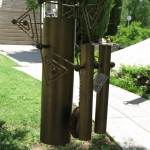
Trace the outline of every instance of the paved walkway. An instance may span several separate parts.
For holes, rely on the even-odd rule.
[[[149,101],[123,89],[110,85],[109,101],[108,112],[108,122],[107,131],[124,150],[150,150],[150,101]],[[19,64],[20,64],[20,67],[15,67],[15,69],[22,71],[31,76],[39,80],[41,80],[41,71],[42,69],[40,53],[35,47],[29,46],[1,45],[0,46],[0,53],[7,56],[15,61]],[[78,95],[79,85],[79,77],[77,73],[75,73],[74,92],[74,100],[73,98],[74,103],[78,105],[78,101],[79,93]],[[95,92],[94,95],[93,118],[94,120],[95,110]]]
[[[112,53],[112,62],[113,60],[116,64],[115,68],[118,69],[121,64],[128,65],[150,65],[150,38],[147,39],[143,41],[128,47],[116,52]]]

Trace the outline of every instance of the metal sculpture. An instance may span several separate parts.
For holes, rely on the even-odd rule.
[[[102,31],[106,31],[106,26],[101,26],[104,28],[99,28],[100,20],[109,15],[103,17],[102,12],[106,7],[110,7],[113,1],[104,1],[76,0],[73,1],[69,0],[55,0],[51,1],[47,0],[38,0],[38,4],[41,12],[43,3],[58,4],[58,17],[45,17],[43,22],[41,17],[41,21],[38,24],[34,16],[34,22],[32,22],[30,15],[28,13],[33,10],[33,17],[35,13],[34,7],[17,19],[18,20],[13,19],[12,23],[16,24],[36,42],[36,46],[41,50],[42,61],[43,65],[42,78],[42,96],[41,119],[41,132],[40,136],[41,142],[52,145],[63,145],[70,142],[70,133],[76,138],[83,140],[91,140],[92,124],[92,115],[93,93],[93,85],[97,92],[96,114],[95,123],[95,132],[101,134],[106,133],[107,116],[109,81],[110,66],[111,68],[115,64],[110,63],[111,47],[110,45],[97,44],[99,48],[99,62],[95,62],[94,49],[94,44],[98,39],[98,35],[102,36]],[[75,108],[73,112],[72,111],[73,81],[74,70],[79,71],[80,77],[80,98],[79,107]],[[74,65],[74,55],[75,45],[81,45],[76,47],[76,49],[80,49],[81,54],[80,55],[80,64]],[[95,86],[93,83],[93,73],[94,69],[98,69],[98,75],[94,81]],[[40,25],[40,35],[38,35],[38,29],[37,25]],[[35,30],[32,29],[33,24],[35,25]],[[29,29],[33,35],[28,34]],[[29,22],[25,20],[25,18],[29,18]],[[76,25],[78,30],[76,32]]]
[[[42,23],[41,22],[41,18],[39,23],[38,21],[37,23],[36,17],[36,13],[35,8],[37,4],[36,5],[31,7],[28,11],[21,15],[19,18],[15,19],[12,20],[12,23],[15,24],[23,31],[31,38],[32,38],[35,43],[36,44],[41,42],[39,40],[40,36],[38,32],[38,24],[40,27]]]

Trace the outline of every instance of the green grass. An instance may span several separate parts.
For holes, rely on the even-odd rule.
[[[17,66],[17,64],[8,59],[3,56],[0,55],[0,86],[1,84],[0,93],[0,116],[1,132],[0,139],[2,139],[0,146],[0,149],[27,149],[33,143],[39,142],[38,141],[39,133],[40,111],[40,106],[41,84],[39,81],[32,78],[21,72],[17,71],[11,67]]]
[[[72,142],[65,146],[48,146],[43,144],[39,142],[40,130],[40,118],[41,96],[41,82],[25,74],[14,69],[13,67],[18,65],[4,56],[0,55],[0,86],[1,84],[0,93],[0,150],[28,150],[32,149],[35,150],[36,148],[39,150],[74,150],[72,149],[80,150],[84,149],[99,150],[121,150],[118,146],[109,136],[105,135],[97,135],[93,134],[91,141],[87,142],[80,141],[76,139],[72,138]]]

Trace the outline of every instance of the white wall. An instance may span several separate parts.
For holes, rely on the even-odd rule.
[[[0,0],[0,8],[2,5],[2,1],[4,0]]]

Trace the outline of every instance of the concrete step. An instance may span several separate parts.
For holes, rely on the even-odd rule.
[[[2,33],[8,33],[12,34],[13,33],[14,34],[15,33],[19,34],[24,33],[21,29],[17,27],[15,30],[15,28],[11,29],[13,28],[10,29],[6,28],[0,28],[0,36],[1,34]],[[29,32],[31,32],[30,30]],[[34,30],[34,32],[35,32],[35,31]],[[39,31],[38,30],[38,32],[39,32]]]
[[[12,20],[2,21],[1,19],[0,26],[17,26],[12,23]]]
[[[2,30],[0,27],[0,35],[3,33],[8,33],[12,34],[16,33],[16,30],[14,30],[6,28],[7,29],[2,28]],[[20,30],[19,28],[17,31],[18,34],[21,34],[22,32],[21,28]]]
[[[10,18],[10,17],[15,16],[13,17],[17,18],[25,14],[27,11],[16,11],[12,10],[14,11],[10,10],[6,11],[7,10],[0,10],[0,12],[1,16],[0,14],[1,18],[7,16]],[[33,17],[33,12],[29,12],[28,14],[32,17]],[[40,16],[38,12],[36,15],[35,13],[36,17],[36,18],[40,18]]]
[[[2,33],[0,35],[4,34],[2,35],[6,34],[4,35],[9,34],[14,34],[12,35],[16,34],[14,35],[19,34],[21,35],[23,33],[24,34],[24,32],[21,31],[23,30],[12,30],[4,29],[0,29],[0,33]]]
[[[14,38],[15,39],[16,38],[22,40],[27,40],[27,38],[32,39],[33,38],[37,38],[35,33],[33,34],[30,32],[29,31],[27,35],[26,33],[22,31],[17,31],[19,32],[15,31],[17,32],[5,32],[2,30],[0,30],[0,39],[3,39],[12,38],[10,39]],[[40,34],[38,34],[38,38],[40,38]]]
[[[20,10],[13,8],[5,8],[1,7],[0,10],[2,13],[12,12],[15,13],[22,12],[26,12],[24,10]]]
[[[24,14],[24,12],[20,13],[14,13],[11,11],[6,13],[2,13],[0,10],[0,15],[1,13],[0,18],[3,18],[7,20],[7,19],[12,18],[12,19],[15,18],[16,19],[20,17]],[[7,18],[6,19],[6,17],[7,17]]]
[[[3,32],[1,32],[1,30],[0,30],[1,34],[0,35],[0,39],[14,38],[14,39],[18,37],[18,39],[22,40],[20,39],[24,40],[22,39],[26,40],[26,38],[33,39],[31,37],[37,38],[35,33],[33,34],[29,33],[30,37],[25,33],[23,32],[18,33],[20,32],[15,33],[11,32],[13,33]],[[40,37],[38,34],[38,39]]]
[[[20,9],[17,9],[14,7],[14,8],[4,8],[4,7],[0,7],[0,11],[7,12],[7,11],[11,11],[15,13],[18,13],[18,12],[27,12],[28,11],[28,9],[20,10]],[[40,9],[36,10],[36,13],[39,13],[40,12]],[[32,11],[32,10],[31,10]],[[30,11],[29,12],[30,12]]]
[[[8,6],[6,5],[10,6],[8,5],[14,5],[19,6],[17,5],[21,6],[20,5],[22,6],[23,5],[21,4],[26,5],[25,2],[26,4],[26,0],[3,0],[2,7],[3,5]]]
[[[5,8],[13,8],[23,10],[25,10],[27,6],[26,5],[25,3],[27,2],[24,0],[11,0],[13,1],[9,0],[3,0],[2,7]]]
[[[28,14],[24,19],[23,16],[24,18],[24,12],[14,13],[13,11],[3,12],[0,10],[0,23],[5,22],[10,22],[14,19],[16,19],[16,20],[21,17],[22,20],[22,17],[24,21],[25,20],[27,20],[29,23],[29,19],[30,21]],[[36,15],[36,22],[40,22],[40,15]],[[34,18],[33,14],[29,14],[31,18],[31,21],[34,22]]]
[[[26,0],[3,0],[3,3],[1,8],[0,9],[0,44],[6,44],[25,45],[29,45],[34,44],[33,40],[16,25],[12,24],[12,19],[17,19],[23,15],[27,12],[26,7],[27,7],[25,3],[26,3]],[[32,12],[29,13],[30,15],[33,23],[33,14]],[[31,30],[28,32],[31,36],[32,35]],[[29,20],[29,17],[28,17],[23,20]],[[35,29],[33,25],[33,30],[35,33]],[[37,18],[39,18],[38,16]]]
[[[21,27],[22,26],[15,25],[10,22],[11,23],[3,23],[1,24],[0,22],[0,29],[1,29],[4,30],[2,29],[15,30],[21,30],[20,26]],[[30,32],[32,29],[35,33],[36,29],[38,29],[36,30],[40,32],[40,26],[37,25],[36,28],[34,24],[32,24],[32,28],[30,24],[29,23],[29,28]],[[25,28],[28,29],[28,26],[23,26],[24,28],[25,30]]]
[[[0,25],[2,29],[3,27],[6,28],[6,26],[9,30],[10,27],[18,27],[18,24],[20,27],[20,25],[26,28],[28,28],[28,26],[24,26],[22,23],[18,23],[17,25],[12,23],[11,19],[10,21],[6,22],[0,22]],[[28,22],[29,26],[29,28],[34,28],[33,29],[35,28],[40,29],[40,25],[38,23],[35,27],[35,23],[31,22],[33,23]],[[31,26],[32,26],[33,27],[31,27]]]
[[[0,30],[0,34],[1,32],[0,37],[2,36],[5,37],[20,37],[23,38],[21,37],[26,38],[27,34],[21,31],[20,32],[16,31],[18,32],[6,32],[2,30]],[[30,35],[32,35],[31,33]],[[35,34],[34,35],[35,37]]]
[[[1,30],[5,29],[3,30],[7,29],[8,31],[13,30],[14,30],[14,32],[18,30],[19,30],[21,29],[16,26],[5,24],[7,25],[0,25],[0,30]]]
[[[31,39],[32,38],[28,37],[25,33],[23,37],[7,36],[8,37],[1,35],[0,36],[0,40],[3,40],[1,39],[6,40],[8,39],[11,40],[20,41],[18,40],[23,41],[30,41]]]
[[[30,21],[30,20],[26,19],[24,20],[20,20],[22,21],[18,20],[18,24],[23,24],[23,21],[27,21],[29,25],[32,24],[33,28],[35,25],[36,22],[37,27],[40,26],[40,21],[38,20],[33,21],[35,20],[31,20],[31,23]],[[16,26],[16,25],[12,23],[13,18],[3,19],[5,18],[1,19],[0,17],[0,25],[8,25],[6,24],[11,25]]]
[[[0,30],[0,36],[7,37],[23,37],[28,36],[24,31],[20,30],[13,30],[9,31],[6,29],[2,30],[1,28]],[[36,37],[36,36],[40,37],[40,33],[39,31],[37,36],[35,30],[33,33],[30,31],[26,33],[30,34],[29,35],[33,37],[33,36]]]
[[[4,5],[1,7],[6,8],[12,8],[13,9],[14,8],[20,10],[26,10],[26,7],[24,6],[17,6],[13,5],[9,4],[11,5]]]
[[[4,2],[6,1],[3,2],[2,7],[9,6],[11,6],[18,7],[18,6],[22,8],[26,8],[27,7],[26,2],[23,1],[22,3],[22,1],[14,3],[13,0],[12,1]]]
[[[3,5],[8,4],[9,6],[10,2],[12,4],[20,5],[18,4],[25,4],[27,2],[24,0],[19,0],[21,1],[17,0],[19,1],[11,0],[3,0]]]
[[[17,3],[15,2],[19,3],[26,2],[26,0],[3,0],[3,3],[11,2],[12,3]]]
[[[3,29],[14,30],[17,29],[15,30],[19,30],[21,29],[17,26],[10,23],[5,23],[7,24],[0,24],[0,29]]]
[[[11,40],[7,39],[9,40],[2,40],[4,39],[0,40],[0,44],[7,44],[5,45],[10,44],[14,45],[13,44],[15,45],[19,44],[20,45],[24,45],[29,44],[27,45],[34,44],[34,42],[30,40],[31,41],[24,41],[18,40],[20,41],[15,40]]]
[[[21,0],[16,2],[13,0],[12,1],[10,0],[9,1],[3,0],[2,6],[5,5],[9,5],[7,6],[12,5],[20,6],[25,5],[26,7],[26,1]]]
[[[0,40],[0,44],[11,45],[34,45],[34,42],[32,41],[12,41]]]
[[[25,26],[21,23],[20,25],[19,22],[16,26],[16,23],[15,25],[10,21],[6,22],[0,22],[0,27],[3,28],[3,27],[6,28],[7,26],[8,30],[11,26],[13,28],[14,27],[18,27],[18,25],[21,26],[19,25],[23,26],[24,28],[28,28],[28,26]],[[32,23],[29,22],[29,24],[28,22],[29,28],[33,28],[34,29],[35,28],[40,29],[40,25],[38,23],[35,27],[35,25],[32,21]]]

